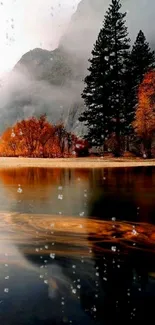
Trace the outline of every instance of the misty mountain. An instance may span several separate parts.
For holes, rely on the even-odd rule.
[[[67,30],[61,39],[58,48],[53,51],[50,51],[38,48],[24,54],[11,73],[7,82],[1,87],[0,98],[1,109],[0,112],[0,118],[4,120],[3,128],[18,119],[27,117],[33,114],[39,115],[46,112],[50,120],[54,122],[63,120],[69,129],[78,132],[82,132],[81,125],[78,121],[78,116],[83,108],[83,102],[80,96],[83,89],[83,80],[87,73],[88,59],[90,57],[92,48],[102,24],[105,12],[111,0],[82,0],[79,4],[75,13],[72,17]],[[128,12],[127,23],[131,40],[134,41],[139,29],[143,29],[150,44],[154,44],[154,28],[152,23],[155,10],[155,4],[154,0],[149,0],[149,6],[147,0],[123,0],[123,10]]]

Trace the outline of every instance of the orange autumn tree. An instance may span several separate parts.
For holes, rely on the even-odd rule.
[[[2,135],[0,141],[0,156],[9,156],[14,157],[14,156],[37,157],[59,157],[70,156],[75,146],[76,138],[71,133],[67,132],[63,125],[54,125],[50,124],[47,120],[46,115],[42,115],[40,118],[32,117],[28,119],[17,122],[12,128],[8,128]]]
[[[133,124],[135,131],[138,136],[142,141],[143,146],[143,150],[147,157],[151,159],[151,154],[152,142],[155,131],[155,71],[151,71],[145,75],[143,80],[139,88],[138,95],[138,105],[136,110],[135,119],[134,123]]]

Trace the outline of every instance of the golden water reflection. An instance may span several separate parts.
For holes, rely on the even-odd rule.
[[[155,169],[150,167],[149,168],[99,169],[94,170],[92,169],[76,169],[30,168],[0,169],[0,211],[16,211],[24,213],[58,214],[75,216],[80,215],[88,216],[103,220],[109,220],[114,216],[117,220],[150,223],[155,223],[154,213],[155,209]],[[19,186],[21,191],[18,190]]]
[[[36,250],[32,248],[34,246],[39,245],[46,243],[46,248],[41,250],[41,254],[50,254],[51,248],[54,253],[64,256],[73,255],[74,257],[82,254],[88,257],[90,256],[90,248],[93,246],[98,253],[102,253],[109,250],[112,254],[116,251],[112,248],[113,243],[121,245],[124,249],[124,253],[128,248],[136,250],[143,248],[143,250],[149,251],[155,253],[154,245],[155,243],[155,226],[145,223],[134,223],[105,221],[87,218],[46,215],[33,215],[14,213],[0,213],[0,224],[1,240],[7,241],[7,238],[11,239],[15,245],[23,245],[24,253],[30,254],[40,255],[40,249]],[[107,245],[102,247],[101,242],[103,245],[104,241]],[[52,243],[54,243],[53,248]]]
[[[25,214],[0,212],[0,238],[1,242],[0,253],[0,280],[10,274],[12,279],[7,287],[13,295],[9,297],[9,308],[14,300],[14,307],[18,316],[20,303],[23,296],[29,297],[24,304],[20,318],[27,325],[32,317],[32,312],[35,308],[36,318],[41,322],[44,314],[45,324],[55,323],[61,325],[64,318],[68,321],[78,319],[80,324],[101,324],[112,324],[115,320],[122,325],[124,320],[130,320],[131,307],[137,310],[136,318],[138,322],[143,319],[145,313],[149,313],[146,307],[142,308],[143,300],[146,305],[145,291],[151,290],[149,277],[153,278],[155,261],[155,226],[147,223],[120,222],[115,220],[107,221],[82,217],[74,217],[43,214]],[[13,278],[12,273],[14,268],[18,271],[18,278]],[[25,283],[24,292],[20,287],[20,281]],[[7,324],[12,325],[8,315],[1,319],[7,318]],[[27,311],[27,305],[29,318],[26,323]],[[65,308],[62,304],[62,297],[65,302]],[[7,274],[5,265],[9,265]],[[36,321],[32,321],[32,325],[37,325]],[[29,287],[29,280],[34,290]],[[119,304],[119,311],[117,307],[117,300]],[[128,293],[133,293],[129,298]],[[18,317],[14,316],[14,322]],[[40,313],[41,304],[43,309]],[[47,290],[43,289],[46,285]]]

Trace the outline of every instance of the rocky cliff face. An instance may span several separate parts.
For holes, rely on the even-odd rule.
[[[65,122],[68,128],[77,132],[82,132],[81,126],[78,122],[78,116],[83,108],[83,103],[80,97],[83,87],[83,80],[87,72],[88,60],[93,46],[103,21],[105,12],[111,0],[82,0],[79,4],[76,12],[72,17],[68,29],[60,41],[59,47],[53,51],[49,51],[41,49],[35,49],[25,54],[13,69],[8,83],[1,91],[1,106],[0,117],[5,121],[6,125],[14,122],[18,119],[34,114],[40,114],[46,112],[50,120],[55,122],[61,119]],[[140,28],[144,29],[149,41],[152,41],[154,33],[153,26],[150,22],[155,11],[155,4],[154,0],[149,0],[149,4],[144,0],[123,0],[123,10],[128,10],[128,17],[127,21],[132,39],[135,39],[137,33]]]
[[[55,122],[56,120],[61,119],[65,122],[68,128],[78,133],[82,131],[81,126],[78,122],[78,117],[79,113],[83,107],[83,103],[81,99],[81,94],[83,87],[83,80],[87,72],[88,60],[94,43],[101,26],[105,11],[110,0],[82,0],[79,4],[76,12],[72,17],[70,23],[66,32],[60,41],[59,47],[53,51],[49,51],[38,48],[26,53],[20,60],[14,68],[13,75],[18,73],[19,79],[18,85],[22,76],[27,80],[27,89],[30,89],[28,98],[26,98],[27,94],[24,89],[19,88],[20,96],[19,95],[20,101],[17,103],[12,97],[14,109],[18,106],[18,114],[14,114],[13,116],[18,116],[19,112],[21,117],[23,111],[27,117],[32,111],[32,114],[39,114],[46,111],[49,118]],[[36,101],[36,97],[40,98],[40,103],[38,106],[38,98]],[[49,100],[45,99],[47,95]],[[36,96],[37,91],[40,93]]]
[[[31,51],[22,56],[22,57],[15,67],[14,69],[24,73],[28,73],[35,78],[44,79],[53,82],[57,84],[63,84],[68,78],[77,79],[81,76],[84,76],[86,72],[87,64],[93,45],[95,41],[103,20],[105,11],[108,5],[109,0],[82,0],[79,4],[76,13],[72,17],[69,25],[67,30],[61,39],[59,45],[58,49],[51,51],[43,50],[38,48]],[[58,80],[56,83],[56,79],[60,78],[58,77],[62,75],[62,81]],[[66,76],[64,81],[64,75]],[[59,75],[57,74],[58,71]]]

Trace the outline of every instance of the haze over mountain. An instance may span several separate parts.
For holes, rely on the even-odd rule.
[[[94,43],[100,30],[106,9],[111,1],[109,0],[82,0],[79,4],[76,12],[72,17],[67,30],[61,39],[58,48],[53,51],[50,51],[38,48],[28,52],[22,56],[21,60],[17,63],[9,77],[5,82],[1,89],[0,96],[0,118],[4,121],[3,128],[19,119],[35,114],[39,115],[46,112],[50,120],[54,122],[61,120],[65,121],[68,128],[78,132],[82,132],[81,124],[77,121],[79,114],[83,108],[83,103],[80,97],[83,87],[83,80],[87,72],[88,60]],[[127,24],[129,28],[129,34],[133,43],[139,30],[143,30],[148,40],[153,46],[154,42],[154,30],[153,21],[155,10],[155,4],[154,0],[149,0],[149,5],[147,0],[123,0],[123,10],[127,11]]]

